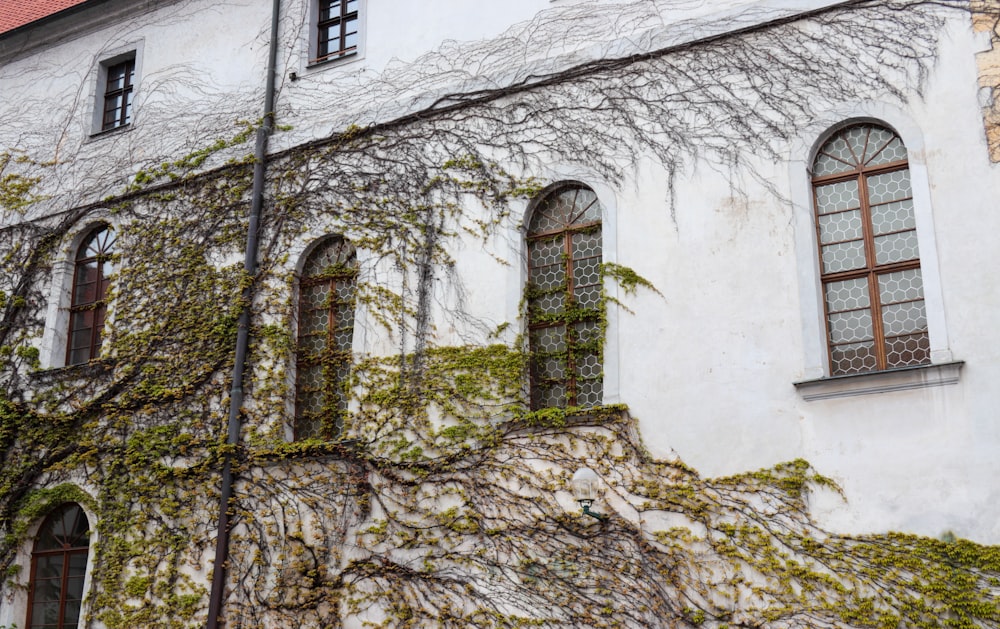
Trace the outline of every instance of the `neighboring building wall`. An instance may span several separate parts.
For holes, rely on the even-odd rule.
[[[983,115],[991,160],[995,162],[1000,161],[1000,103],[996,94],[1000,88],[1000,36],[995,10],[990,13],[990,2],[987,0],[974,2],[973,28],[979,37],[988,39],[988,49],[978,54],[979,79],[983,101]]]

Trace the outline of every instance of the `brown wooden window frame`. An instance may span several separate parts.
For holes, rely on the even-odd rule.
[[[97,358],[100,354],[103,338],[103,330],[107,313],[107,294],[110,283],[109,274],[113,270],[112,261],[116,237],[113,229],[108,225],[101,225],[91,230],[79,246],[75,259],[67,337],[66,366],[83,364]],[[76,344],[78,332],[86,332],[86,343]],[[96,284],[90,297],[87,297],[87,284]],[[93,265],[93,281],[89,281],[88,268]],[[90,325],[78,325],[81,321],[85,323],[89,312],[90,316]]]
[[[530,400],[532,409],[551,407],[600,406],[603,396],[603,336],[605,325],[601,264],[603,260],[602,206],[595,192],[583,184],[569,183],[554,188],[542,197],[533,209],[527,230],[528,278],[526,299],[528,326]],[[538,223],[550,208],[569,196],[574,195],[564,221],[549,215],[548,221],[562,223],[558,228],[539,227]],[[582,252],[573,239],[596,234],[596,255],[577,255]],[[591,197],[582,208],[577,203],[580,193]],[[561,279],[545,279],[542,274],[547,267],[556,278],[561,274]],[[546,349],[547,342],[554,342],[564,349],[556,350]],[[564,387],[564,394],[555,400],[552,389],[557,390]],[[546,333],[561,327],[564,331],[556,337]],[[597,219],[577,220],[587,214],[596,215]],[[578,281],[580,274],[586,274],[588,282]],[[544,253],[545,242],[550,243],[549,254]],[[551,262],[557,250],[560,262]],[[580,394],[585,383],[590,390]]]
[[[28,592],[26,627],[30,629],[68,629],[77,627],[82,610],[83,590],[89,553],[89,521],[83,509],[77,503],[68,503],[61,506],[47,516],[42,524],[32,550]],[[56,623],[48,622],[49,618],[37,618],[36,606],[40,604],[37,598],[43,581],[58,581],[59,597],[40,603],[57,604]],[[59,565],[54,575],[44,574],[38,565],[49,562]],[[54,531],[60,524],[64,525],[70,520],[70,529],[59,536]],[[76,605],[76,620],[66,617],[72,603]]]
[[[296,353],[296,398],[293,440],[313,439],[334,440],[341,436],[347,411],[347,380],[353,356],[351,344],[354,328],[354,314],[356,303],[358,268],[357,252],[349,242],[339,237],[331,237],[318,244],[307,256],[299,279],[298,322]],[[320,257],[332,255],[333,263],[313,275],[310,268]],[[311,312],[326,320],[319,332],[307,325]],[[319,401],[319,410],[306,410],[306,400],[309,395],[316,395]],[[318,381],[312,387],[306,383],[306,373],[319,367]],[[303,425],[307,422],[317,425],[315,429],[305,430]],[[319,348],[308,348],[310,338],[314,339]]]
[[[357,53],[361,32],[361,4],[364,0],[318,0],[317,8],[316,45],[316,56],[313,62],[317,63],[342,58]],[[351,46],[346,45],[348,38],[353,35],[356,42]],[[356,30],[352,31],[347,30],[353,24]],[[333,5],[339,5],[335,14]],[[352,4],[354,9],[350,10]],[[330,35],[335,32],[335,36]]]
[[[106,64],[105,70],[104,93],[102,103],[101,131],[107,131],[124,127],[130,125],[132,120],[132,106],[136,63],[135,56],[114,63]],[[112,78],[121,75],[121,85],[118,80]]]
[[[868,184],[873,177],[903,172],[909,182],[909,163],[901,137],[887,127],[873,123],[847,125],[828,137],[813,162],[812,187],[814,214],[826,335],[829,373],[833,376],[878,372],[889,369],[930,364],[930,353],[919,249],[911,259],[879,263],[876,254],[876,239],[911,232],[916,243],[915,213],[911,182],[909,195],[872,204]],[[832,210],[822,215],[818,195],[821,187],[853,181],[857,186],[858,208]],[[893,334],[886,332],[885,310],[889,307],[919,302],[923,319],[922,329]],[[864,265],[854,269],[826,271],[824,258],[824,247],[853,243],[863,242]],[[838,340],[834,338],[834,316],[861,313],[870,312],[872,339]],[[906,201],[910,203],[909,216],[915,224],[901,229],[876,232],[872,208]],[[860,212],[861,239],[845,236],[845,240],[825,240],[821,216]],[[867,307],[860,303],[851,308],[831,310],[830,286],[835,283],[848,282],[863,279],[867,284]],[[919,297],[898,301],[883,302],[880,280],[892,274],[916,271],[909,283],[916,287]],[[852,358],[848,350],[839,362],[834,352],[840,347],[857,346],[868,342],[873,345],[874,365],[865,366],[864,361],[871,362],[872,354],[857,354]],[[820,158],[824,156],[851,167],[828,174],[815,175]],[[850,164],[840,157],[824,151],[839,138],[845,142],[855,163]],[[867,129],[862,156],[858,157],[847,138],[849,131]],[[905,156],[869,166],[894,141]],[[871,146],[873,131],[891,135],[890,139]],[[911,345],[894,351],[897,356],[890,358],[889,344],[900,341]]]

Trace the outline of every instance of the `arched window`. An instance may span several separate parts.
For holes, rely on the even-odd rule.
[[[351,364],[357,273],[356,249],[341,238],[329,238],[314,249],[305,261],[300,280],[300,296],[298,312],[298,338],[296,359],[297,393],[294,438],[298,440],[311,438],[336,439],[341,433],[347,408],[346,385]]]
[[[69,328],[66,365],[73,365],[85,363],[99,356],[107,307],[106,299],[109,283],[109,276],[113,270],[111,257],[114,252],[115,234],[107,225],[94,229],[81,244],[76,255]]]
[[[28,629],[76,629],[80,618],[89,548],[89,524],[81,506],[71,503],[62,506],[48,516],[43,522],[32,553],[27,624]]]
[[[531,216],[527,234],[528,257],[527,309],[531,360],[531,408],[578,406],[589,407],[601,404],[603,392],[602,362],[604,318],[602,294],[602,235],[601,230],[602,206],[595,193],[589,188],[575,184],[555,189],[540,201]]]
[[[813,164],[812,177],[831,375],[843,375],[930,363],[930,351],[913,201],[906,148],[897,134],[886,128],[872,124],[859,124],[842,129],[824,143]]]

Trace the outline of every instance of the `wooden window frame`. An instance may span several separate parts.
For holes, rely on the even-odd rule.
[[[55,627],[62,628],[65,624],[65,616],[68,603],[73,602],[67,596],[69,579],[74,577],[85,579],[87,558],[84,562],[84,571],[79,574],[72,574],[69,568],[71,556],[84,555],[86,558],[89,554],[89,521],[82,507],[75,503],[70,503],[60,507],[48,515],[43,522],[32,550],[28,594],[27,614],[25,626],[29,629],[52,627],[50,623],[36,622],[33,618],[36,588],[39,579],[37,568],[39,558],[62,556],[62,568],[60,576],[60,591],[58,621]],[[40,550],[38,547],[51,522],[72,509],[76,509],[78,513],[74,519],[74,532],[81,517],[87,526],[88,532],[81,538],[87,543],[74,545],[64,541],[62,547]],[[79,541],[81,536],[66,538],[71,542]],[[82,584],[79,602],[83,601]]]
[[[136,60],[133,56],[105,66],[104,94],[102,100],[101,131],[108,131],[129,126],[132,120],[132,100],[136,67]],[[122,69],[122,86],[113,87],[111,78],[119,68]],[[120,96],[120,103],[109,109],[109,103],[116,103]]]
[[[361,0],[350,0],[358,2],[354,11],[348,11],[349,0],[318,0],[317,9],[316,34],[316,56],[312,63],[319,63],[349,56],[357,53],[359,44],[348,47],[344,45],[348,36],[347,25],[353,20],[357,29],[354,33],[360,41],[361,33]],[[330,15],[330,5],[339,2],[339,12],[335,15]],[[327,39],[323,39],[332,29],[336,29],[337,35]],[[340,42],[336,50],[331,50],[330,42]],[[324,12],[328,13],[327,19],[322,19]]]
[[[299,440],[316,437],[326,440],[333,440],[341,435],[346,408],[346,398],[338,399],[337,387],[343,387],[345,383],[335,376],[339,368],[349,368],[353,355],[351,348],[344,349],[336,347],[336,336],[339,330],[347,330],[347,326],[341,327],[337,315],[338,306],[351,305],[352,309],[356,299],[358,264],[356,250],[347,242],[339,238],[332,238],[318,246],[308,255],[303,269],[307,269],[310,261],[328,247],[348,247],[346,259],[337,263],[344,267],[316,276],[302,275],[299,280],[298,312],[300,324],[297,336],[295,422],[293,428],[293,440]],[[306,392],[301,376],[305,369],[322,365],[325,372],[323,379],[324,408],[328,407],[335,401],[339,402],[337,410],[324,417],[318,435],[303,434],[300,423],[304,413],[302,399]],[[312,355],[304,349],[303,314],[308,310],[325,311],[327,318],[323,349],[317,354]],[[306,301],[307,289],[326,286],[325,306],[312,308]],[[347,300],[339,300],[335,297],[343,287],[350,289],[351,297]],[[352,316],[349,329],[353,335],[354,320]]]
[[[826,331],[828,368],[831,376],[840,376],[878,372],[896,368],[910,367],[930,364],[929,338],[926,353],[922,360],[901,365],[890,365],[888,361],[887,340],[915,335],[911,333],[886,337],[884,328],[883,304],[879,288],[879,277],[897,272],[922,269],[919,253],[915,259],[878,264],[876,256],[874,225],[869,192],[868,180],[874,176],[905,171],[909,174],[909,157],[873,166],[856,165],[854,169],[831,174],[811,177],[811,186],[817,248],[823,299],[824,322]],[[869,308],[871,312],[873,345],[876,365],[873,370],[838,370],[834,360],[834,344],[830,321],[831,316],[826,287],[831,283],[866,278],[868,287]],[[817,190],[821,186],[853,181],[857,186],[865,265],[861,268],[827,273],[824,269],[823,248],[842,241],[824,243],[817,196]],[[902,143],[901,137],[892,130],[880,125],[866,123],[845,127],[832,134],[824,141],[823,146],[854,128],[867,126],[887,130]],[[913,200],[912,182],[910,195],[893,201]],[[912,230],[907,229],[877,234],[883,236]],[[813,165],[821,156],[818,152]],[[883,148],[889,145],[891,141],[884,143]],[[929,331],[925,329],[924,334],[929,336]],[[881,153],[881,148],[872,157]],[[867,144],[863,154],[867,155]]]
[[[69,366],[87,363],[100,355],[103,338],[103,329],[107,313],[107,294],[110,283],[108,276],[111,259],[114,253],[115,235],[110,226],[102,225],[91,230],[81,243],[77,251],[74,266],[74,274],[71,291],[71,303],[67,328],[66,353],[66,365]],[[78,313],[93,311],[89,345],[74,347],[74,332],[78,329],[83,331],[86,327],[74,328]],[[78,299],[82,281],[85,277],[87,265],[92,263],[96,264],[96,287],[93,300],[86,301]],[[86,350],[86,358],[74,360],[74,351]],[[100,240],[94,255],[86,255],[94,243]],[[100,239],[101,235],[106,233],[110,236]]]
[[[574,350],[579,340],[572,324],[589,321],[600,327],[603,321],[599,312],[588,318],[572,319],[568,317],[539,321],[534,314],[530,296],[527,301],[529,349],[531,354],[529,370],[530,405],[533,410],[546,407],[539,402],[538,393],[545,384],[562,384],[565,388],[565,400],[558,406],[571,407],[579,405],[579,389],[577,380],[579,371]],[[599,209],[603,207],[593,190],[586,186],[578,184],[569,184],[553,189],[541,197],[533,212],[526,237],[528,252],[528,273],[529,291],[532,285],[533,270],[531,253],[534,243],[545,240],[561,239],[566,299],[564,310],[571,310],[577,305],[574,280],[574,264],[588,258],[574,259],[573,235],[597,231],[602,234],[601,250],[597,257],[602,261],[604,256],[602,219],[569,224],[561,228],[532,232],[530,225],[549,202],[568,192],[586,191],[594,195],[594,200],[576,213],[581,215],[595,203]],[[566,361],[564,378],[540,378],[535,354],[538,350],[530,342],[535,331],[558,326],[565,327]],[[597,353],[603,364],[603,353]]]

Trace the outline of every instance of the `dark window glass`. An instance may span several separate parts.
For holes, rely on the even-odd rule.
[[[603,392],[602,356],[603,350],[602,273],[601,205],[594,191],[582,186],[569,186],[557,190],[545,197],[534,211],[528,228],[528,296],[527,300],[531,362],[531,403],[533,408],[576,406],[589,407],[601,404]]]
[[[831,375],[843,375],[930,363],[929,344],[907,150],[896,133],[874,124],[859,124],[840,130],[822,146],[813,164],[813,185]]]
[[[67,348],[67,366],[84,363],[99,356],[102,340],[101,336],[107,309],[106,299],[112,267],[112,256],[114,252],[115,234],[107,225],[94,230],[81,244],[76,257]]]
[[[131,120],[133,87],[135,71],[135,59],[130,59],[108,67],[105,88],[102,130],[109,130],[130,124]]]
[[[351,365],[357,273],[357,262],[354,248],[343,239],[333,238],[320,244],[307,258],[301,275],[298,314],[298,335],[296,361],[296,413],[294,435],[295,440],[314,438],[330,440],[340,436],[347,407],[347,383]]]
[[[359,13],[359,0],[320,0],[319,7],[317,61],[335,58],[348,55],[356,52],[358,43]]]
[[[79,622],[85,573],[89,548],[89,524],[83,510],[77,504],[66,504],[50,514],[43,523],[35,543],[32,555],[27,624],[28,629],[76,629]]]

